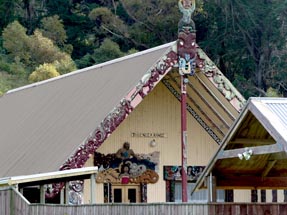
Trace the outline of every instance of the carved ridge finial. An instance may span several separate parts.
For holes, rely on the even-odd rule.
[[[178,25],[178,35],[177,50],[178,54],[179,74],[182,75],[194,75],[195,73],[197,59],[196,42],[195,25],[191,17],[195,9],[195,0],[179,0],[178,2],[179,10],[182,12],[183,16],[179,22]]]
[[[178,6],[180,11],[183,15],[179,23],[179,30],[180,32],[181,28],[189,26],[194,28],[192,29],[195,30],[195,26],[193,20],[191,18],[192,15],[195,10],[195,0],[189,1],[191,0],[179,0],[178,2]]]

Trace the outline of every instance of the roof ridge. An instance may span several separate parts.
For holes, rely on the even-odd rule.
[[[94,69],[109,65],[126,60],[136,57],[138,57],[147,54],[151,52],[156,51],[165,47],[168,47],[175,43],[177,41],[173,41],[165,44],[148,49],[132,54],[128,55],[118,58],[108,61],[98,64],[88,67],[73,71],[69,73],[65,74],[52,78],[38,82],[30,84],[20,87],[7,91],[3,96],[7,94],[9,94],[23,90],[38,86],[44,84],[54,81],[64,78],[79,74],[85,72],[89,71],[92,69]]]

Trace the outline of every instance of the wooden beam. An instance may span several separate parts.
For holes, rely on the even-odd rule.
[[[278,160],[272,160],[274,161],[269,161],[265,168],[265,169],[262,174],[261,176],[263,177],[267,176],[270,171],[277,161]]]
[[[270,177],[250,176],[240,176],[236,177],[232,176],[228,176],[230,177],[225,177],[223,178],[217,177],[216,184],[217,189],[286,189],[287,187],[287,177]]]
[[[269,154],[281,152],[285,151],[284,150],[280,144],[276,143],[277,144],[268,145],[253,147],[248,147],[248,149],[252,150],[252,155]],[[220,159],[233,158],[238,157],[238,154],[243,154],[241,153],[245,152],[245,148],[238,148],[240,149],[226,150],[225,150],[220,153],[219,154],[217,158]]]
[[[204,82],[202,79],[202,77],[197,74],[199,73],[195,73],[196,78],[197,77],[195,80],[199,81],[199,82],[205,90],[215,101],[221,108],[223,110],[224,110],[229,117],[230,119],[234,121],[236,118],[236,116],[225,106],[215,94]],[[205,76],[204,76],[205,78],[207,77]]]
[[[231,140],[229,144],[246,144],[259,145],[263,144],[264,145],[273,144],[276,142],[272,139],[257,139],[241,138],[236,138],[236,139],[232,141]]]

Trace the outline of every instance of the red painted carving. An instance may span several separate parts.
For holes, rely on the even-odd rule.
[[[196,49],[197,49],[196,54],[196,64],[200,71],[203,71],[205,66],[205,60],[204,59],[200,57],[200,55],[198,51],[199,50],[199,46],[197,44]]]
[[[83,145],[79,147],[75,154],[65,162],[60,169],[61,170],[77,168],[81,168],[98,147],[102,144],[109,134],[111,134],[127,116],[134,109],[130,106],[130,102],[126,100],[122,100],[119,106],[112,111],[102,122],[101,124],[86,141]]]
[[[177,53],[171,50],[170,52],[166,54],[164,58],[162,58],[150,72],[150,76],[148,80],[144,81],[141,82],[138,86],[142,87],[140,88],[142,89],[138,90],[139,95],[143,98],[153,89],[155,85],[160,79],[162,77],[176,64],[177,64]],[[147,87],[147,91],[146,89]]]
[[[60,168],[60,170],[74,169],[83,167],[85,163],[96,150],[104,141],[116,128],[127,116],[133,109],[130,105],[130,102],[126,100],[122,100],[119,106],[112,111],[102,122],[101,124],[85,142],[86,143],[79,147],[72,157],[69,158]],[[58,194],[60,190],[64,187],[64,183],[57,183],[53,185],[53,189],[50,193],[46,195],[47,198],[51,198]],[[75,188],[75,183],[74,186]]]
[[[90,157],[101,145],[106,139],[120,124],[133,110],[134,107],[132,107],[129,100],[123,99],[120,103],[120,105],[113,110],[102,122],[92,134],[87,139],[83,145],[79,147],[75,153],[60,167],[60,170],[74,169],[83,167],[86,162]],[[154,68],[151,70],[147,80],[143,83],[137,86],[138,92],[142,98],[154,88],[154,84],[170,70],[177,62],[177,53],[171,50],[162,59],[158,61]],[[46,195],[47,198],[52,198],[56,196],[64,186],[64,183],[56,183],[52,185],[53,189],[48,193]],[[147,93],[144,93],[144,88],[148,88]]]
[[[183,31],[179,32],[177,45],[179,61],[179,71],[180,75],[192,75],[195,73],[196,63],[196,55],[197,57],[196,50],[196,36],[195,32],[190,32],[188,29],[184,28]]]
[[[191,59],[195,57],[196,55],[196,36],[195,32],[190,32],[186,30],[185,31],[179,32],[178,37],[178,55],[183,58],[185,58],[186,53],[187,54],[189,55]]]

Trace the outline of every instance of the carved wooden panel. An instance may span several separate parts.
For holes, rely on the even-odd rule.
[[[128,183],[137,184],[142,184],[155,183],[159,180],[159,176],[156,171],[158,165],[159,159],[159,152],[155,152],[148,154],[141,154],[137,155],[139,159],[135,158],[135,157],[123,160],[116,157],[116,154],[109,154],[105,155],[95,151],[94,160],[94,165],[99,167],[99,172],[97,176],[96,181],[98,183],[124,184],[130,184]]]

